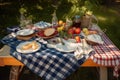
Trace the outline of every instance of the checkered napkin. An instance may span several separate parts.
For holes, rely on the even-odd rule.
[[[20,43],[24,41],[18,40],[15,38],[10,38],[6,37],[1,41],[4,43],[10,46],[11,48],[11,52],[10,54],[17,59],[23,63],[32,71],[43,78],[43,79],[48,80],[63,80],[76,70],[80,67],[80,65],[89,57],[85,57],[85,56],[80,59],[79,60],[74,57],[73,53],[69,53],[65,54],[56,50],[56,49],[46,47],[46,45],[42,43],[41,44],[41,49],[34,53],[25,54],[19,53],[16,51],[16,46]]]

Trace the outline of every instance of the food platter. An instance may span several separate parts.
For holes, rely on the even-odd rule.
[[[45,39],[49,39],[55,37],[58,33],[56,30],[48,36],[45,35],[45,30],[49,29],[47,28],[43,30],[40,30],[37,34],[37,36],[42,38]],[[49,32],[48,31],[48,33],[49,33]]]
[[[25,29],[17,31],[16,35],[19,36],[28,36],[34,33],[34,30],[30,29]]]
[[[29,41],[25,41],[27,42],[20,43],[16,48],[17,51],[21,53],[32,53],[37,51],[41,48],[41,44],[37,42],[36,43],[37,47],[38,48],[34,49],[32,47],[28,49],[24,49],[26,50],[22,49],[22,47],[33,42]]]

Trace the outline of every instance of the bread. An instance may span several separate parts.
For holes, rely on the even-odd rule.
[[[23,45],[21,49],[24,50],[33,49],[34,50],[38,48],[38,46],[36,42],[34,41],[29,43],[28,43],[24,45]]]
[[[27,50],[31,48],[32,46],[33,45],[29,43],[24,45],[23,45],[21,49],[23,50]]]
[[[54,35],[55,29],[53,28],[48,28],[44,30],[44,35],[47,36],[51,36],[53,33]]]
[[[33,43],[32,41],[32,49],[34,50],[38,48],[38,45],[35,40]]]

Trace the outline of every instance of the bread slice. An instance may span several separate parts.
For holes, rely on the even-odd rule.
[[[31,48],[32,48],[32,44],[30,43],[28,43],[24,45],[21,47],[21,50],[27,50]]]
[[[36,42],[37,41],[33,41],[33,42],[28,43],[22,46],[21,49],[24,50],[33,49],[34,50],[38,48],[38,46]]]
[[[55,29],[53,28],[48,28],[44,30],[44,35],[47,36],[51,36],[53,33],[54,35]]]

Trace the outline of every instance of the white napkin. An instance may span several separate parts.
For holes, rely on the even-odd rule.
[[[10,39],[11,38],[15,38],[16,37],[16,33],[13,32],[9,34]]]
[[[41,38],[36,38],[36,40],[43,43],[43,44],[47,44],[48,42]]]
[[[92,51],[94,50],[91,46],[87,44],[85,39],[83,39],[81,40],[82,46],[78,46],[75,52],[74,53],[75,57],[78,59],[82,58],[83,56],[84,58],[84,54],[86,58],[90,57],[87,55]]]
[[[74,56],[78,59],[82,58],[83,56],[83,51],[81,47],[78,47],[74,53]]]

